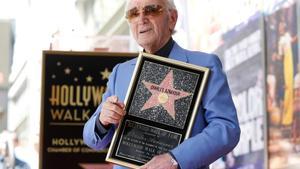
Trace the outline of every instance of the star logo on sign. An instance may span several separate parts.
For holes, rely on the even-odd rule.
[[[68,68],[64,69],[65,74],[67,74],[67,75],[71,73],[71,69],[67,67]]]
[[[108,79],[111,72],[107,70],[109,69],[105,68],[105,70],[101,72],[100,72],[102,76],[102,80]]]
[[[93,79],[92,76],[91,77],[90,75],[86,77],[86,81],[88,82],[92,82]]]
[[[176,115],[175,108],[175,100],[186,97],[191,95],[191,93],[190,93],[175,89],[173,85],[173,80],[174,82],[173,75],[173,71],[171,70],[159,85],[149,82],[147,82],[143,80],[142,82],[145,86],[151,93],[152,94],[151,96],[142,107],[141,111],[157,106],[161,105],[174,120],[175,120],[175,113]]]

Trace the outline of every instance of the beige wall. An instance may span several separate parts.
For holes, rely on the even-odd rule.
[[[0,20],[0,62],[0,88],[7,88],[8,86],[8,82],[9,68],[10,64],[9,63],[9,59],[12,53],[11,54],[12,48],[12,41],[11,22],[8,20]]]

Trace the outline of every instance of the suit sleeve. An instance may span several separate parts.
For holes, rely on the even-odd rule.
[[[117,70],[119,65],[116,65],[113,70],[111,74],[107,83],[107,87],[106,91],[103,95],[102,98],[102,102],[98,107],[94,113],[86,123],[85,123],[83,131],[83,139],[85,144],[91,148],[97,150],[103,149],[107,147],[111,140],[114,132],[116,128],[112,125],[110,129],[108,129],[107,133],[98,133],[96,132],[100,130],[96,130],[97,125],[96,123],[99,118],[99,117],[103,102],[110,96],[114,95],[115,91],[115,86],[114,86],[117,74]]]
[[[171,151],[180,165],[181,169],[194,169],[203,167],[208,165],[229,152],[237,145],[240,135],[240,130],[238,122],[236,110],[233,102],[225,73],[223,72],[221,62],[217,56],[213,55],[212,60],[214,66],[210,69],[210,73],[205,92],[203,93],[202,102],[203,107],[199,108],[198,113],[202,113],[207,124],[207,126],[199,133],[188,139]]]

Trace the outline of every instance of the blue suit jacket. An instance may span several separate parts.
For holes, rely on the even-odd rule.
[[[206,67],[210,69],[210,73],[207,84],[203,94],[202,100],[195,119],[194,125],[192,129],[191,137],[175,148],[171,151],[180,165],[181,169],[189,169],[208,168],[208,165],[227,153],[233,149],[239,141],[240,133],[236,110],[232,99],[226,76],[223,71],[221,63],[218,57],[214,55],[182,49],[176,42],[171,51],[169,58],[184,62]],[[115,66],[110,76],[107,86],[107,90],[103,96],[103,101],[105,101],[107,97],[114,95],[118,96],[121,101],[124,101],[125,97],[136,62],[136,59],[134,59]],[[101,139],[95,131],[96,123],[98,119],[101,108],[101,103],[96,111],[84,126],[83,137],[85,143],[90,147],[97,150],[102,149],[107,147],[111,140],[115,129],[114,127],[108,130],[108,133]],[[115,168],[123,168],[125,167],[115,166]]]

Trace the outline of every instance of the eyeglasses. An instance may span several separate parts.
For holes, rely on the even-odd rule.
[[[142,8],[143,14],[146,16],[158,16],[161,12],[162,14],[163,8],[163,7],[159,5],[156,5],[152,4],[154,5],[148,5]],[[131,21],[136,18],[140,15],[140,12],[138,8],[136,7],[135,7],[131,9],[126,12],[126,16],[124,17],[130,21]]]

